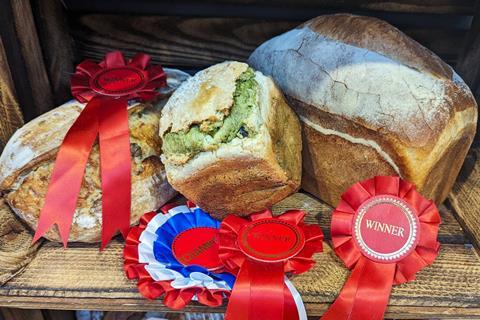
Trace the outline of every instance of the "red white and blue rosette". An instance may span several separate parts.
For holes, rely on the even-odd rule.
[[[153,212],[147,213],[142,217],[138,226],[132,227],[127,237],[124,252],[124,268],[128,279],[137,279],[137,286],[141,294],[148,299],[156,299],[163,296],[163,302],[167,307],[178,310],[184,308],[190,301],[195,300],[202,304],[213,307],[222,305],[224,298],[229,298],[235,281],[235,276],[227,272],[219,256],[219,246],[220,222],[214,219],[204,211],[189,201],[184,205],[176,205],[168,204],[161,208],[161,213]],[[291,282],[285,277],[285,289],[292,297],[299,320],[307,320],[306,312],[300,295]]]
[[[132,228],[127,237],[123,255],[125,260],[124,265],[126,274],[129,279],[138,279],[137,285],[141,294],[149,299],[155,299],[163,296],[163,303],[173,309],[182,309],[192,300],[196,300],[202,304],[214,307],[222,304],[224,298],[228,297],[235,281],[235,277],[230,273],[226,272],[218,256],[218,231],[220,222],[212,218],[205,212],[190,202],[185,205],[167,205],[162,208],[161,213],[151,212],[144,215],[141,219],[139,226]]]

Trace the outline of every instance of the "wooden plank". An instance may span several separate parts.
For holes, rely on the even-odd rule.
[[[105,53],[113,48],[118,48],[130,55],[140,50],[152,55],[155,61],[171,66],[196,67],[205,67],[226,60],[234,60],[245,61],[253,50],[260,44],[273,37],[297,26],[301,21],[247,19],[239,18],[192,18],[149,16],[134,16],[90,14],[71,17],[71,31],[77,47],[80,59],[86,58],[101,59]],[[452,28],[448,30],[445,24],[443,28],[414,28],[410,26],[402,26],[406,33],[438,54],[449,62],[454,63],[463,44],[465,34],[465,30]]]
[[[66,250],[59,244],[47,243],[39,250],[35,259],[27,266],[23,272],[0,288],[0,305],[23,308],[78,309],[121,311],[168,311],[159,301],[149,301],[140,297],[134,282],[125,278],[122,267],[122,255],[123,243],[117,239],[103,252],[99,252],[97,245],[73,244]],[[398,319],[410,319],[424,317],[449,318],[465,318],[480,317],[480,260],[474,249],[470,245],[462,243],[467,239],[454,234],[461,234],[462,230],[451,217],[450,212],[442,207],[444,222],[441,227],[440,237],[443,242],[453,241],[459,244],[444,244],[439,257],[433,266],[422,271],[415,282],[394,288],[387,316]],[[305,302],[310,315],[319,316],[336,297],[349,273],[325,241],[325,252],[315,256],[317,263],[312,270],[293,279]],[[318,221],[327,235],[331,208],[307,194],[297,193],[277,204],[274,208],[276,215],[292,208],[308,211],[307,220],[314,223]],[[222,312],[224,308],[208,308],[193,304],[184,311],[201,312]]]
[[[42,52],[39,43],[33,19],[30,5],[30,1],[26,0],[0,0],[0,36],[2,39],[10,69],[16,71],[11,74],[19,102],[21,108],[25,119],[28,120],[50,109],[53,104],[50,85],[45,69]]]
[[[1,36],[0,38],[0,152],[16,129],[23,125],[23,117],[19,107],[14,88],[10,70],[6,56]]]
[[[44,57],[46,69],[52,89],[54,106],[62,104],[71,98],[70,87],[70,78],[74,68],[74,59],[73,40],[69,33],[65,8],[60,0],[39,0],[31,2],[39,39]]]
[[[464,229],[470,236],[478,250],[480,251],[480,148],[474,148],[469,153],[458,178],[449,196],[449,201],[455,212],[460,223],[464,228]]]
[[[41,310],[27,310],[12,308],[2,308],[1,307],[0,312],[3,318],[3,320],[46,320],[43,316]]]
[[[71,10],[78,11],[115,12],[153,14],[163,14],[167,11],[171,14],[179,13],[184,15],[187,7],[192,11],[201,11],[212,10],[215,8],[219,11],[233,10],[239,8],[246,7],[251,11],[268,9],[272,10],[278,7],[285,8],[285,10],[309,10],[322,8],[333,10],[368,10],[394,12],[417,13],[454,14],[471,14],[474,9],[475,0],[429,0],[425,1],[413,0],[388,1],[374,0],[364,0],[360,1],[352,0],[345,0],[341,1],[331,0],[254,0],[212,0],[202,1],[200,5],[190,1],[156,1],[154,2],[146,0],[106,0],[102,1],[88,0],[81,1],[69,0],[64,0],[67,6]]]
[[[468,33],[458,62],[456,66],[456,70],[470,87],[477,101],[480,102],[480,25],[480,2],[477,6],[473,22],[471,28]],[[474,142],[475,145],[480,145],[480,140],[478,132],[480,132],[480,125],[477,129],[477,136]]]
[[[123,275],[121,253],[123,245],[114,241],[106,251],[99,253],[96,246],[77,245],[66,250],[57,244],[47,243],[39,252],[36,259],[29,265],[23,273],[0,288],[0,305],[25,308],[78,309],[129,311],[166,311],[167,309],[157,301],[151,301],[144,299],[139,295],[134,282],[126,279]],[[454,315],[467,317],[480,316],[480,265],[479,258],[471,247],[460,245],[444,245],[434,266],[420,272],[415,282],[394,288],[387,313],[387,317],[408,319],[422,317],[448,318]],[[337,295],[348,273],[325,242],[325,253],[316,256],[317,264],[312,270],[293,279],[305,302],[309,315],[319,316]],[[207,308],[193,304],[184,311],[201,312],[222,312],[224,308]]]

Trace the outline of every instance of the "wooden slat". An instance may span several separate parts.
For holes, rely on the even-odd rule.
[[[41,311],[42,310],[27,310],[11,308],[0,308],[0,313],[3,319],[1,320],[46,320],[43,315]]]
[[[65,250],[59,244],[47,243],[39,250],[36,257],[23,272],[0,288],[0,305],[25,308],[114,310],[119,311],[164,311],[168,310],[158,301],[148,301],[139,295],[134,282],[126,279],[122,269],[122,242],[117,239],[103,252],[99,252],[97,245],[73,244]],[[480,260],[475,251],[470,245],[459,242],[462,237],[454,234],[462,234],[462,230],[451,218],[450,212],[442,209],[444,223],[441,227],[441,238],[443,242],[456,241],[460,244],[443,244],[441,253],[434,265],[420,272],[415,282],[394,288],[387,313],[387,317],[399,319],[411,319],[423,317],[448,318],[465,318],[480,317]],[[347,276],[348,272],[325,241],[325,252],[315,256],[317,263],[312,270],[293,279],[305,302],[309,315],[319,316],[336,297]],[[329,218],[331,209],[308,194],[297,193],[274,206],[274,212],[278,214],[293,207],[309,212],[306,219],[310,222],[319,222],[323,230],[328,231]],[[204,312],[222,312],[224,308],[207,308],[192,303],[185,311]]]
[[[456,68],[457,71],[469,86],[476,98],[477,102],[480,102],[480,25],[480,1],[477,6],[473,22],[471,28],[468,33],[458,62]],[[477,127],[477,136],[474,143],[476,146],[480,145],[480,139],[479,137],[480,127]]]
[[[157,62],[170,66],[203,67],[226,60],[234,60],[245,61],[253,50],[260,44],[274,36],[282,33],[297,26],[302,21],[268,20],[233,18],[190,18],[151,16],[135,16],[88,14],[70,18],[72,32],[80,58],[86,58],[101,59],[106,51],[116,48],[121,49],[131,55],[140,50],[151,54]],[[403,27],[406,33],[438,54],[448,62],[454,63],[463,44],[465,34],[465,30],[452,28],[444,29],[450,26],[445,25],[442,29]]]
[[[8,63],[12,72],[12,77],[20,107],[26,120],[28,120],[52,108],[53,104],[50,85],[45,69],[42,52],[39,43],[29,1],[27,0],[0,0],[0,36],[2,39]]]
[[[453,189],[449,196],[450,204],[455,210],[458,220],[473,240],[474,245],[480,250],[480,148],[476,148],[471,150],[466,159],[459,177],[453,188]]]
[[[46,70],[51,84],[54,104],[58,106],[71,98],[70,87],[70,78],[74,68],[74,59],[73,40],[69,33],[66,14],[61,0],[39,0],[31,2],[39,39],[44,57]]]
[[[45,67],[42,52],[38,38],[29,0],[12,0],[11,3],[13,16],[16,32],[20,46],[21,51],[16,54],[21,54],[27,70],[28,80],[30,84],[35,105],[35,111],[38,115],[52,109],[53,102],[50,84]]]
[[[474,9],[475,0],[429,0],[425,1],[417,0],[384,1],[378,0],[345,0],[341,1],[331,0],[257,0],[212,0],[202,1],[198,5],[193,1],[157,1],[153,2],[148,0],[105,0],[101,1],[89,0],[78,1],[74,0],[64,0],[69,10],[84,11],[119,12],[132,13],[162,14],[166,11],[171,12],[177,12],[184,15],[187,7],[191,10],[202,11],[215,8],[219,11],[231,10],[246,7],[253,12],[260,9],[274,9],[277,7],[281,7],[287,10],[309,10],[321,8],[325,9],[348,10],[368,10],[394,12],[419,13],[452,14],[471,14]]]
[[[6,57],[6,55],[1,36],[0,39],[0,152],[16,129],[22,126],[23,122],[23,118],[17,100],[9,66]]]
[[[66,250],[60,246],[50,243],[46,244],[39,252],[36,259],[29,265],[23,273],[0,288],[0,305],[27,308],[114,310],[121,311],[166,311],[165,307],[157,301],[148,301],[139,295],[133,281],[129,281],[123,276],[121,254],[122,244],[114,241],[106,251],[99,253],[98,248],[90,246],[76,246]],[[455,315],[480,316],[480,263],[478,257],[473,249],[462,245],[444,245],[439,257],[433,266],[422,271],[415,282],[394,288],[387,316],[396,318],[435,317],[441,318]],[[309,314],[317,316],[321,314],[338,293],[348,273],[325,242],[325,253],[316,256],[317,264],[311,271],[293,279],[305,302]],[[225,309],[210,309],[193,304],[185,311],[210,312],[220,312]]]

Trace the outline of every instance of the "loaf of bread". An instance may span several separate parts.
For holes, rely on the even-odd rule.
[[[373,18],[341,14],[318,17],[266,42],[256,49],[250,57],[249,62],[253,67],[272,77],[281,88],[302,122],[304,147],[302,187],[333,206],[337,204],[343,191],[354,183],[376,175],[398,175],[415,184],[423,195],[439,203],[445,199],[457,176],[475,133],[477,118],[477,105],[469,89],[459,76],[437,56],[386,22]]]
[[[66,133],[85,105],[75,101],[71,101],[42,115],[26,124],[14,134],[7,144],[0,158],[0,190],[14,212],[32,228],[36,228],[58,149]],[[129,121],[132,164],[132,200],[131,223],[135,225],[144,213],[157,209],[177,194],[167,182],[164,167],[160,160],[161,140],[158,136],[158,127],[160,116],[160,111],[173,91],[190,76],[178,70],[166,69],[168,86],[161,89],[162,99],[154,103],[137,103],[129,106]],[[69,241],[90,242],[99,242],[101,237],[101,222],[102,218],[98,144],[94,145],[90,155],[79,196],[70,234]],[[56,226],[44,235],[48,240],[61,241]]]
[[[286,103],[282,94],[271,79],[252,69],[245,63],[235,62],[224,62],[201,71],[185,82],[181,86],[172,96],[162,111],[160,126],[160,135],[163,140],[163,150],[162,159],[165,165],[168,179],[173,187],[215,217],[220,218],[229,213],[244,215],[267,208],[299,189],[301,176],[301,135],[300,124],[295,114]]]

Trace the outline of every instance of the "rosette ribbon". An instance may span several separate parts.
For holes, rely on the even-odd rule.
[[[438,254],[440,246],[437,236],[441,221],[439,213],[434,203],[423,198],[416,190],[414,185],[396,177],[379,176],[354,184],[343,194],[340,203],[333,212],[331,227],[332,240],[335,252],[352,271],[338,297],[321,319],[326,320],[358,320],[363,319],[378,320],[383,318],[388,302],[392,286],[414,280],[416,273],[433,262]]]
[[[218,256],[218,229],[221,224],[191,202],[186,205],[167,205],[161,208],[162,213],[151,212],[146,214],[141,218],[139,226],[132,227],[126,239],[123,255],[125,272],[129,279],[137,279],[137,284],[140,294],[149,299],[155,299],[163,296],[163,303],[170,308],[178,310],[184,308],[190,301],[195,300],[202,304],[213,307],[221,305],[224,298],[229,296],[235,277],[224,269]]]
[[[295,299],[288,287],[288,282],[284,282],[285,273],[299,274],[307,271],[314,265],[313,254],[322,251],[323,235],[318,225],[308,225],[303,222],[305,213],[298,210],[290,210],[277,217],[273,217],[271,211],[266,210],[253,214],[246,219],[231,215],[224,219],[220,228],[220,241],[219,252],[220,258],[227,270],[238,276],[232,291],[226,313],[226,320],[271,319],[281,319],[290,320],[299,319],[300,315]]]
[[[87,59],[79,64],[71,80],[72,95],[80,102],[86,105],[67,133],[59,149],[34,238],[34,242],[44,235],[53,224],[57,225],[63,243],[66,247],[79,193],[90,152],[98,135],[100,148],[102,203],[102,241],[101,248],[103,249],[118,229],[126,237],[130,226],[131,192],[131,163],[127,103],[134,99],[145,101],[153,99],[157,94],[157,89],[166,85],[166,75],[160,65],[150,65],[150,57],[140,52],[127,62],[118,50],[107,54],[99,64]]]

